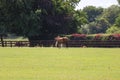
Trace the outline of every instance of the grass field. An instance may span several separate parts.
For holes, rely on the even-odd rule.
[[[120,48],[67,48],[69,49],[64,48],[60,49],[56,48],[0,48],[0,80],[120,80]]]

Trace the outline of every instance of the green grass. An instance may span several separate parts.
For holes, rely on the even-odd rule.
[[[120,49],[118,48],[75,48],[70,48],[66,49],[64,48],[60,49],[56,48],[0,48],[0,80],[120,80]]]

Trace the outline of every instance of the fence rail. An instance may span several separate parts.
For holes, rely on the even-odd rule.
[[[120,40],[112,41],[104,41],[90,40],[72,40],[68,41],[68,46],[71,47],[84,47],[82,46],[91,47],[120,47]],[[55,43],[55,41],[53,40],[41,40],[37,41],[31,41],[33,42],[25,41],[4,41],[3,43],[4,47],[30,47],[31,44],[35,45],[33,46],[46,47],[52,47],[50,46],[54,47]],[[2,43],[0,40],[0,45],[2,48]]]
[[[79,40],[77,41],[70,41],[69,44],[70,47],[84,47],[82,46],[91,47],[120,47],[120,41],[107,41],[93,40]]]

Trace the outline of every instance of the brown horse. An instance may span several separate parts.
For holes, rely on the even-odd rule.
[[[63,37],[57,36],[55,39],[56,43],[55,41],[55,47],[64,47],[62,46],[68,47],[68,43],[69,39],[67,37]]]

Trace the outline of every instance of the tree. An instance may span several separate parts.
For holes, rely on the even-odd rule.
[[[120,0],[117,0],[119,4],[120,4]]]
[[[120,33],[120,27],[118,27],[114,25],[109,28],[107,28],[109,29],[105,32],[110,34],[111,32],[112,34],[115,33]]]
[[[6,28],[6,31],[11,33],[15,33],[19,35],[27,36],[31,35],[31,31],[34,32],[36,32],[37,28],[41,27],[39,26],[41,25],[37,23],[40,23],[40,18],[37,12],[36,14],[36,11],[38,10],[34,11],[32,9],[32,0],[1,0],[1,4],[2,4],[1,10],[2,10],[4,15],[2,20],[5,27],[3,28]],[[36,27],[35,29],[31,29],[31,28],[35,27]],[[38,35],[36,34],[32,33],[34,34],[32,35]],[[30,29],[32,30],[29,30]]]
[[[63,0],[65,1],[61,0],[38,0],[34,2],[34,7],[35,9],[39,8],[41,9],[41,13],[42,25],[43,26],[42,29],[42,33],[43,34],[39,35],[39,38],[41,35],[41,40],[42,38],[45,39],[51,39],[55,37],[57,35],[65,34],[69,34],[72,31],[76,30],[76,28],[75,30],[76,26],[73,27],[72,25],[73,25],[74,16],[73,15],[75,12],[74,7],[75,9],[75,5],[80,1],[78,0]]]
[[[75,27],[81,25],[77,23],[71,23],[74,21],[79,19],[75,19],[74,14],[76,14],[75,7],[80,0],[45,0],[0,0],[0,10],[3,15],[0,19],[1,20],[0,25],[2,25],[1,30],[3,26],[3,28],[8,32],[10,33],[14,33],[18,35],[26,36],[27,37],[31,40],[49,39],[53,39],[54,36],[61,34],[68,34],[74,29],[75,31],[77,27]],[[70,25],[75,25],[74,27]]]
[[[110,8],[105,9],[102,15],[100,16],[103,18],[105,18],[112,26],[115,22],[115,20],[118,16],[120,12],[120,7],[116,5],[113,5],[109,7]]]
[[[97,34],[98,33],[105,33],[106,31],[110,26],[109,22],[105,19],[104,18],[100,18],[102,19],[97,20],[97,26],[96,26],[98,30]]]
[[[71,33],[73,33],[78,32],[79,34],[79,28],[80,30],[81,26],[87,23],[88,23],[87,17],[86,13],[80,10],[79,10],[75,11],[75,13],[73,15],[74,19],[73,17],[74,20],[72,22],[72,26],[75,27],[71,30],[74,30],[74,31],[71,31]],[[74,29],[77,29],[75,30]]]
[[[100,18],[102,19],[96,20],[96,22],[92,22],[88,24],[82,26],[80,30],[81,33],[87,34],[91,34],[102,33],[106,33],[106,31],[110,26],[109,22],[105,19],[104,18]]]
[[[2,22],[0,24],[1,29],[6,31],[6,35],[8,33],[12,33],[23,36],[28,37],[28,38],[32,36],[37,36],[41,34],[41,29],[42,27],[41,22],[42,24],[41,19],[41,10],[39,9],[33,9],[33,0],[0,0],[1,5],[0,8],[1,12],[2,10],[3,18],[0,18],[1,21],[2,19]]]
[[[102,11],[103,13],[103,8],[97,8],[93,6],[88,6],[84,8],[83,11],[86,12],[86,13],[88,17],[88,21],[91,22],[95,21],[98,16],[101,15]]]
[[[120,15],[116,18],[115,23],[115,25],[119,27],[120,27]]]
[[[98,32],[98,30],[96,26],[97,26],[97,23],[95,22],[91,22],[91,23],[83,25],[80,29],[80,33],[89,34],[94,34]]]
[[[108,33],[120,33],[120,14],[116,19],[114,25],[107,29],[109,30],[105,31]]]

